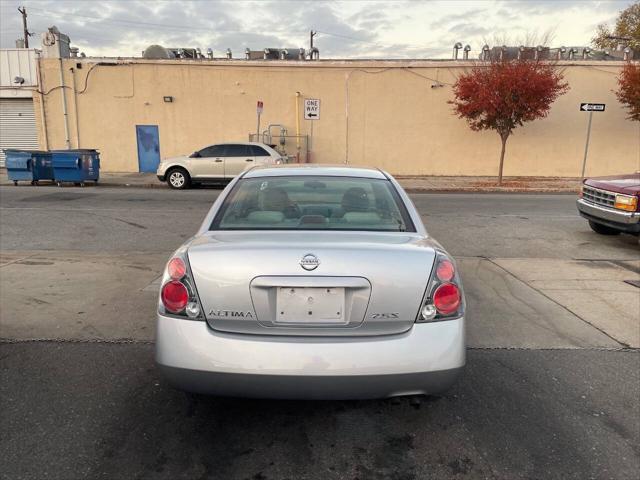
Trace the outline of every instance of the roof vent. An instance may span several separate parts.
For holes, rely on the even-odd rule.
[[[175,58],[174,53],[159,45],[155,44],[146,48],[143,52],[143,58],[148,59],[171,59]]]

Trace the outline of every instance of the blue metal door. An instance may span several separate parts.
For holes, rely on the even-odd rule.
[[[160,161],[159,136],[158,125],[137,125],[136,127],[139,168],[139,172],[149,172],[156,173]]]

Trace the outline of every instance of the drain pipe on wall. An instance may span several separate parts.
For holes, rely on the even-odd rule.
[[[350,77],[354,70],[351,70],[345,74],[345,158],[344,163],[347,164],[349,163],[349,83]]]
[[[76,82],[76,77],[74,68],[70,68],[72,76],[72,83],[74,98],[74,109],[76,132],[76,148],[80,150],[80,136],[79,127],[78,104],[78,98]]]
[[[62,57],[59,60],[59,66],[60,80],[62,95],[62,104],[64,121],[65,137],[65,141],[66,149],[70,149],[69,129],[68,122],[68,117],[66,97],[64,77],[63,64]]]
[[[38,78],[38,89],[40,104],[40,111],[42,122],[41,127],[42,129],[44,150],[49,150],[48,137],[46,116],[45,105],[45,97],[40,89],[43,88],[42,73],[40,63],[40,59],[39,57],[36,63],[36,67]]]
[[[300,161],[300,122],[299,101],[301,94],[298,90],[295,95],[295,101],[296,123],[296,145],[297,151],[296,155],[298,164]]]

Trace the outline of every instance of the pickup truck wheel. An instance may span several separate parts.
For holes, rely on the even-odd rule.
[[[595,232],[602,235],[618,235],[621,233],[619,230],[609,227],[606,226],[593,221],[589,220],[589,224],[591,229]]]
[[[190,187],[191,181],[190,177],[186,170],[180,168],[176,168],[171,170],[167,174],[167,183],[170,188],[177,189],[186,189]]]

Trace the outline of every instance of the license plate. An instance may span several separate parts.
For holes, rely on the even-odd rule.
[[[345,323],[344,307],[345,301],[345,295],[344,288],[288,287],[279,287],[277,293],[277,323],[316,323],[339,324]]]

